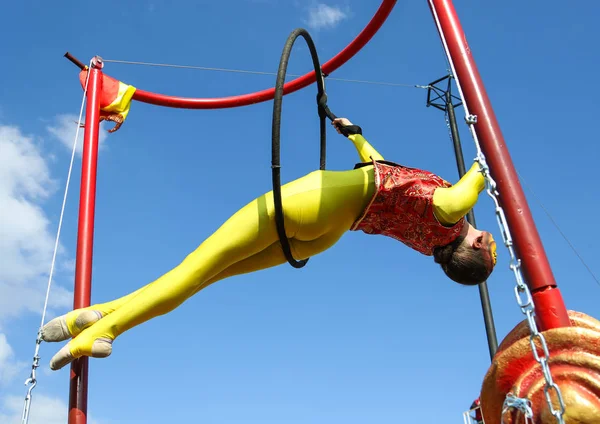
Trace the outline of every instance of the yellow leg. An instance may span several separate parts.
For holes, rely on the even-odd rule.
[[[110,352],[105,349],[94,355],[94,343],[109,343],[125,331],[150,319],[173,310],[191,296],[215,281],[234,275],[251,272],[285,263],[285,259],[280,248],[276,229],[272,193],[267,193],[247,205],[237,212],[206,240],[179,265],[153,282],[133,294],[104,305],[113,311],[83,331],[55,356],[51,365],[56,370],[79,356],[107,356]],[[301,259],[316,255],[329,248],[346,232],[368,204],[374,190],[372,166],[350,171],[317,171],[282,187],[282,199],[286,231],[295,259]]]
[[[234,276],[248,273],[276,266],[285,263],[286,259],[282,251],[280,243],[276,242],[264,250],[246,259],[232,265],[200,286],[197,291],[201,290],[218,281]],[[306,241],[290,240],[292,252],[308,252],[302,257],[305,258],[326,250],[337,242],[341,236],[337,234],[334,233],[325,235],[314,241]],[[315,254],[307,253],[313,250]]]

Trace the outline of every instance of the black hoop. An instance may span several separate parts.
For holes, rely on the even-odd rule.
[[[304,38],[309,48],[315,72],[318,91],[317,98],[317,103],[320,122],[320,169],[324,171],[326,162],[326,117],[332,120],[336,119],[327,106],[323,75],[314,43],[308,32],[301,27],[293,31],[286,41],[280,61],[276,80],[273,110],[272,133],[272,161],[273,195],[277,230],[282,248],[288,262],[295,268],[301,268],[308,262],[308,258],[298,261],[293,258],[285,229],[281,193],[280,170],[280,131],[283,90],[289,59],[294,42],[300,35]]]

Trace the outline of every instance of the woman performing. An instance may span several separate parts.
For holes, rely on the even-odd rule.
[[[314,256],[330,248],[349,230],[393,237],[422,254],[434,257],[448,277],[461,284],[474,285],[481,283],[490,275],[496,262],[496,245],[491,234],[471,227],[464,217],[477,201],[479,193],[484,189],[484,178],[476,162],[455,186],[429,172],[387,162],[365,139],[360,128],[343,117],[332,121],[339,134],[341,125],[354,132],[347,137],[354,143],[361,161],[352,171],[316,171],[283,186],[281,190],[286,233],[294,258],[298,260]],[[113,341],[122,333],[150,319],[170,312],[200,290],[219,280],[276,266],[286,262],[277,234],[272,191],[252,201],[237,212],[176,267],[153,282],[128,295],[113,301],[72,311],[49,322],[42,328],[42,339],[51,343],[74,338],[51,359],[50,369],[58,370],[81,356],[106,357],[111,354]]]

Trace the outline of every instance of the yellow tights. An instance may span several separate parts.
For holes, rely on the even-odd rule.
[[[73,311],[48,323],[42,332],[45,341],[58,341],[74,337],[51,361],[51,368],[58,369],[81,356],[108,356],[112,350],[112,341],[122,333],[150,319],[170,312],[194,294],[213,283],[231,276],[252,272],[286,263],[276,229],[272,192],[269,192],[246,205],[232,216],[214,233],[176,267],[153,282],[130,294],[113,301]],[[282,187],[282,199],[286,232],[295,259],[302,259],[317,255],[334,245],[366,208],[375,190],[373,166],[366,166],[358,169],[346,171],[315,171]],[[51,328],[55,328],[60,320],[64,328],[63,337],[52,334]]]

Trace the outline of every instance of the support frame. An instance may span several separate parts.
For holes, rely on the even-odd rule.
[[[447,115],[459,176],[461,178],[466,174],[466,170],[463,152],[455,112],[455,108],[463,104],[459,98],[452,94],[452,75],[447,75],[428,84],[427,107],[431,106],[442,111]],[[485,281],[478,285],[489,351],[490,359],[493,359],[498,347],[498,344],[487,281]],[[467,221],[472,225],[476,227],[476,223],[474,211],[470,210],[467,215]],[[443,89],[435,85],[443,83],[447,86]]]
[[[427,0],[431,11],[460,92],[466,113],[477,116],[477,120],[473,127],[490,168],[491,174],[498,186],[500,206],[504,209],[509,228],[513,236],[515,249],[521,262],[525,281],[532,293],[538,325],[542,331],[571,325],[563,299],[554,277],[547,257],[505,141],[470,48],[455,9],[451,0]]]
[[[74,300],[73,305],[74,309],[90,306],[91,300],[92,272],[94,229],[99,136],[100,94],[102,87],[102,62],[95,56],[89,71],[84,135],[82,165],[82,174],[80,186],[80,196],[75,275]],[[68,424],[87,424],[88,378],[89,358],[84,356],[73,361],[70,368],[70,382]]]

